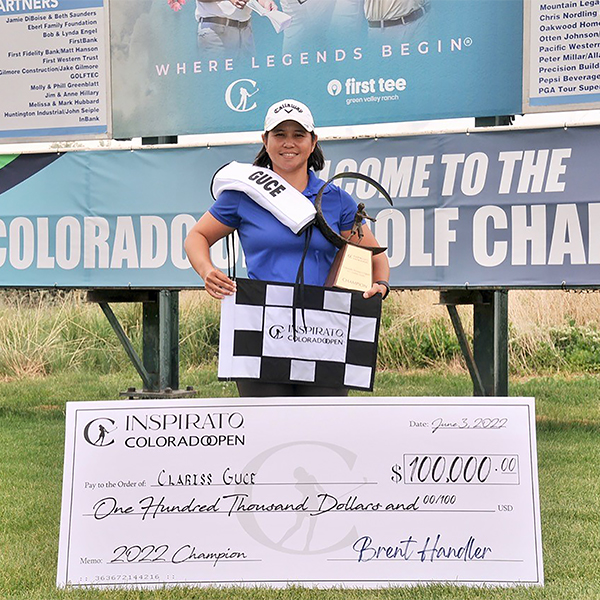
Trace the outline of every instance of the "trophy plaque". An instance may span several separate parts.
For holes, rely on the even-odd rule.
[[[373,252],[367,248],[363,248],[352,244],[346,244],[344,247],[338,250],[327,279],[325,283],[325,287],[336,287],[350,290],[365,291],[371,288],[372,284],[372,260]]]
[[[349,238],[344,238],[332,229],[327,223],[324,217],[321,204],[323,191],[327,185],[336,179],[346,177],[364,180],[375,187],[382,194],[389,204],[393,205],[391,198],[385,189],[377,182],[368,176],[358,173],[343,172],[335,175],[326,182],[319,191],[315,200],[316,216],[316,223],[325,238],[336,246],[338,250],[325,284],[326,287],[334,287],[358,291],[365,291],[371,288],[373,282],[372,271],[372,256],[385,251],[386,247],[361,246],[363,219],[368,219],[374,222],[376,220],[365,213],[363,203],[359,204],[354,223]],[[352,240],[356,235],[357,241]]]

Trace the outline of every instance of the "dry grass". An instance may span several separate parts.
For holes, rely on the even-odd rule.
[[[587,370],[596,370],[594,356],[600,347],[600,335],[598,331],[600,320],[600,293],[580,293],[555,290],[549,291],[538,291],[522,290],[509,293],[509,315],[511,358],[512,366],[522,373],[527,373],[540,367],[539,361],[552,363],[544,365],[552,370],[562,370],[570,361],[575,367],[579,361],[588,364]]]
[[[57,350],[65,324],[64,315],[66,304],[59,305],[57,310],[50,313],[44,305],[43,295],[34,301],[27,295],[19,296],[13,295],[0,315],[0,364],[5,375],[10,374],[19,377],[29,377],[42,375],[46,373],[49,357]]]
[[[41,376],[64,369],[81,369],[111,372],[129,367],[123,351],[98,306],[85,302],[85,292],[59,292],[50,290],[29,292],[0,291],[0,378]],[[537,371],[597,371],[600,367],[600,294],[557,291],[510,291],[509,298],[510,347],[512,374],[523,375]],[[385,369],[420,368],[437,365],[454,371],[465,370],[446,308],[439,304],[439,292],[426,291],[394,291],[384,305],[380,342],[380,366]],[[216,360],[219,327],[219,303],[202,291],[183,291],[180,297],[180,331],[182,368],[188,368]],[[141,304],[119,304],[113,306],[122,325],[141,352]],[[472,306],[458,306],[467,335],[472,335]]]
[[[98,307],[85,301],[85,293],[81,291],[63,292],[39,290],[22,292],[10,290],[0,294],[0,377],[7,378],[36,377],[60,370],[85,368],[102,370],[114,368],[122,357],[120,346],[109,325]],[[123,305],[119,312],[123,326],[133,334],[139,327],[139,319],[141,312],[137,306]]]
[[[516,374],[529,374],[533,372],[567,370],[598,371],[600,365],[600,292],[585,293],[556,290],[516,290],[509,293],[509,326],[511,370]],[[455,372],[466,368],[454,342],[454,335],[446,308],[439,304],[439,291],[395,291],[384,305],[384,325],[381,336],[380,351],[385,367],[396,365],[423,367],[438,363]],[[472,336],[473,310],[469,305],[457,307],[467,335]]]
[[[515,331],[525,334],[563,325],[570,322],[578,326],[600,325],[600,291],[591,293],[556,290],[516,290],[509,293],[509,320]],[[409,291],[394,291],[389,298],[394,305],[394,315],[404,322],[416,322],[427,323],[440,319],[449,320],[446,308],[439,304],[439,292],[431,290]],[[458,309],[465,324],[471,324],[471,307],[459,305]]]
[[[518,290],[509,293],[509,319],[514,326],[521,331],[525,332],[532,328],[547,328],[560,325],[571,321],[578,326],[598,325],[600,321],[600,292],[580,292],[555,290],[545,291]]]

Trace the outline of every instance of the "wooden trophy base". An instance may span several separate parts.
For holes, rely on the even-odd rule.
[[[357,291],[364,291],[369,290],[372,286],[372,251],[368,249],[359,247],[351,244],[347,244],[339,250],[335,258],[325,284],[326,287],[334,287]]]

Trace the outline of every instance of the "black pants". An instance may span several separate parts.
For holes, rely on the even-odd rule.
[[[287,397],[302,396],[348,396],[348,388],[344,387],[332,387],[279,383],[268,383],[252,380],[236,381],[240,397],[274,397],[283,396]]]

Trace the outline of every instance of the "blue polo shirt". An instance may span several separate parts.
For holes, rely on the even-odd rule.
[[[261,207],[243,192],[224,190],[208,211],[224,225],[237,229],[246,258],[248,276],[252,279],[289,283],[295,282],[298,269],[305,245],[305,234],[297,235],[279,221],[269,212]],[[322,196],[322,210],[326,221],[332,229],[338,233],[352,229],[357,208],[357,204],[349,194],[333,184],[328,184]],[[314,227],[304,266],[305,284],[323,286],[338,249],[326,240],[318,228]],[[309,182],[303,194],[314,203],[316,196],[325,182],[309,170]]]

